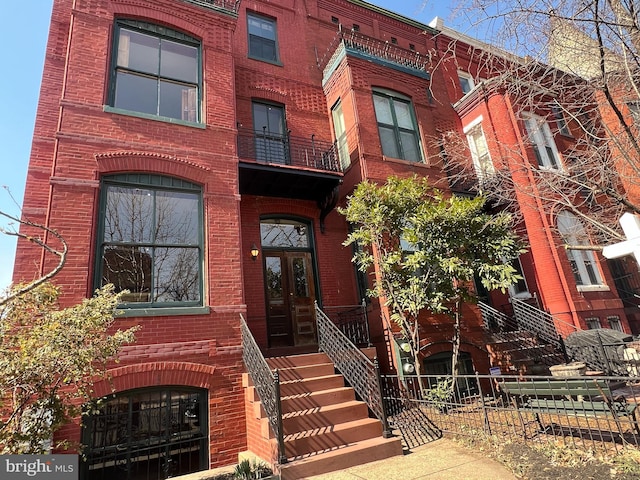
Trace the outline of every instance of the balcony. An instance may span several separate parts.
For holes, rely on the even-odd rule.
[[[337,34],[328,49],[325,57],[318,62],[319,68],[323,68],[323,79],[326,81],[344,56],[349,55],[361,58],[413,75],[428,79],[430,75],[427,70],[431,57],[412,50],[406,50],[388,42],[373,38],[352,30],[347,32],[341,29]]]
[[[189,3],[197,5],[214,10],[221,11],[225,13],[229,13],[237,16],[239,9],[240,4],[240,0],[182,0]]]
[[[237,140],[239,162],[240,194],[247,194],[311,200],[323,202],[342,181],[342,171],[336,146],[330,142],[315,140],[314,134],[307,138],[293,136],[289,134],[281,135],[268,132],[256,132],[251,129],[239,129]]]

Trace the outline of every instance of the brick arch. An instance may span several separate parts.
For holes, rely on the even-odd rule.
[[[120,367],[108,370],[106,378],[94,383],[94,396],[99,397],[136,388],[153,387],[164,385],[176,385],[203,388],[209,390],[214,379],[215,366],[185,362],[150,362]]]
[[[100,175],[125,172],[140,171],[147,173],[154,173],[177,177],[189,180],[195,183],[202,184],[203,176],[210,172],[209,168],[197,164],[177,157],[161,154],[142,152],[111,152],[107,153],[96,154],[95,157]]]
[[[143,6],[135,0],[117,0],[111,3],[112,12],[114,16],[136,18],[140,18],[150,22],[159,23],[172,27],[191,34],[202,40],[207,34],[207,25],[203,22],[199,21],[185,11],[160,4],[154,4],[152,9],[147,6]]]
[[[284,105],[287,105],[288,97],[288,93],[266,86],[258,85],[250,86],[250,90],[252,94],[251,99],[253,101],[261,101],[272,102]]]

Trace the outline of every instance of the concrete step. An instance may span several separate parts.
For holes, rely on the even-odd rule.
[[[355,400],[355,391],[350,387],[340,387],[321,391],[304,393],[281,398],[281,403],[282,413],[285,414],[305,410],[311,410],[316,409],[322,406],[332,405]],[[249,397],[253,407],[253,411],[255,418],[266,418],[266,413],[262,407],[262,404],[254,390],[250,395],[256,398]]]
[[[337,424],[361,419],[368,418],[368,406],[363,402],[354,400],[333,405],[328,405],[284,414],[282,419],[283,425],[283,431],[287,434],[322,428],[330,428]]]
[[[316,391],[321,391],[345,386],[343,376],[336,374],[318,377],[286,381],[280,383],[281,397],[286,397],[303,394]]]
[[[297,459],[281,466],[280,476],[282,480],[302,480],[312,476],[341,470],[358,465],[388,458],[402,454],[401,437],[386,438],[380,437],[374,439],[364,440],[339,447],[327,452],[311,454],[301,459]]]
[[[282,368],[278,370],[281,382],[293,380],[326,376],[335,374],[335,366],[331,363],[322,363],[318,364]]]
[[[379,420],[371,418],[366,418],[358,420],[337,424],[333,426],[320,428],[297,433],[285,436],[284,440],[285,444],[285,453],[288,458],[297,458],[315,452],[329,451],[340,445],[351,444],[360,441],[381,437],[382,433],[382,426]]]
[[[353,389],[349,387],[340,387],[326,390],[302,393],[281,398],[282,410],[283,414],[302,410],[306,410],[316,408],[322,406],[355,400],[355,394]]]
[[[314,353],[310,354],[306,354],[276,357],[267,358],[266,360],[269,366],[273,369],[289,368],[310,365],[330,363],[328,356],[324,353]]]

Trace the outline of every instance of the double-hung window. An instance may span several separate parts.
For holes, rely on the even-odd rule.
[[[194,38],[169,28],[133,20],[121,20],[116,23],[112,73],[111,77],[109,105],[116,109],[189,122],[199,122],[199,99],[201,87],[200,62],[200,42]]]
[[[569,249],[566,250],[569,262],[577,285],[579,289],[591,286],[603,285],[603,281],[597,265],[594,253],[592,250]],[[567,211],[563,211],[558,214],[557,221],[557,227],[565,243],[569,246],[588,246],[591,244],[583,225],[575,215]]]
[[[558,105],[551,106],[553,116],[555,120],[557,126],[558,132],[565,136],[569,136],[571,135],[562,107]]]
[[[494,166],[489,151],[486,139],[481,123],[482,117],[481,117],[464,129],[470,149],[475,170],[478,177],[481,180],[495,173]]]
[[[247,12],[249,53],[249,57],[275,63],[279,62],[277,39],[276,21],[273,19]]]
[[[552,133],[548,124],[544,119],[535,115],[528,113],[524,115],[524,120],[528,136],[538,164],[541,168],[554,169],[561,169],[560,159]]]
[[[383,155],[390,157],[416,162],[422,162],[418,130],[411,100],[403,95],[383,89],[374,89],[373,94],[374,106]]]
[[[130,173],[103,177],[101,192],[101,213],[98,236],[99,242],[97,277],[99,286],[112,283],[117,291],[129,290],[122,298],[126,307],[155,307],[198,306],[202,304],[203,262],[202,217],[202,192],[199,186],[180,179],[155,175]]]

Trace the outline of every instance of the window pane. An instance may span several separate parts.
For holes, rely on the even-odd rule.
[[[186,82],[197,83],[198,79],[198,48],[163,39],[161,40],[161,51],[160,76],[186,81]]]
[[[268,257],[265,259],[266,269],[266,284],[269,300],[281,300],[283,296],[282,281],[282,272],[281,259],[278,257]]]
[[[136,188],[113,186],[107,186],[107,190],[104,233],[103,238],[105,242],[146,243],[152,241],[150,218],[153,218],[153,191]]]
[[[263,247],[287,247],[308,248],[309,244],[307,226],[304,224],[292,221],[279,223],[272,223],[268,221],[263,221],[260,226],[261,232],[261,243]]]
[[[156,248],[154,254],[154,271],[155,275],[154,302],[177,302],[200,301],[199,252],[197,248]]]
[[[420,156],[418,144],[416,140],[415,134],[411,133],[404,132],[400,132],[403,154],[403,159],[411,161],[421,161]]]
[[[149,302],[149,295],[151,288],[151,267],[152,261],[150,248],[146,247],[124,246],[106,246],[102,258],[102,285],[113,284],[117,293],[126,290],[130,292],[123,297],[123,302]]]
[[[382,147],[383,155],[394,158],[400,158],[396,139],[395,134],[393,129],[379,126],[379,133]]]
[[[250,45],[249,46],[249,54],[253,57],[271,61],[277,61],[276,42],[274,41],[251,35],[249,38]]]
[[[191,121],[197,121],[195,110],[197,94],[196,88],[191,86],[164,81],[160,81],[160,94],[159,115],[167,117]]]
[[[266,39],[276,40],[275,26],[274,22],[268,19],[264,18],[259,18],[254,16],[248,15],[248,23],[249,33]]]
[[[156,198],[156,244],[164,244],[197,245],[199,234],[198,229],[199,207],[199,200],[197,195],[193,194],[178,192],[158,192]]]
[[[397,122],[399,127],[407,129],[414,130],[414,125],[411,113],[411,109],[408,103],[397,101],[393,101]]]
[[[159,62],[159,39],[156,37],[125,29],[121,29],[120,33],[117,65],[141,72],[153,74],[158,74]]]
[[[306,263],[304,258],[294,258],[292,261],[292,266],[294,289],[294,293],[296,297],[309,297],[309,290],[307,280]]]
[[[157,115],[158,97],[158,84],[157,79],[123,72],[117,72],[116,77],[116,83],[114,107],[139,112]]]
[[[389,100],[385,97],[374,95],[373,97],[376,116],[378,123],[393,124],[393,119]]]

